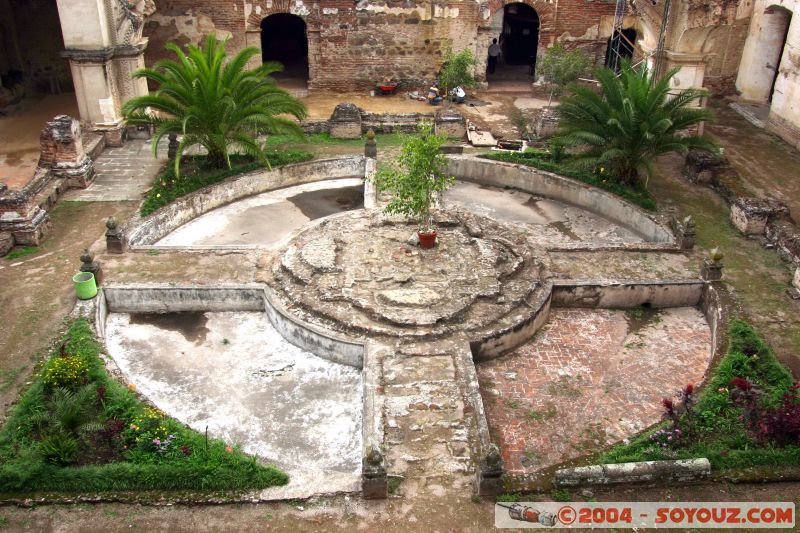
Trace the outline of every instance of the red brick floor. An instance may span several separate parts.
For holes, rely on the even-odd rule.
[[[710,360],[711,339],[709,328],[702,314],[695,308],[678,308],[653,312],[638,322],[621,310],[554,309],[547,324],[532,341],[509,355],[478,365],[478,376],[493,438],[501,448],[506,469],[512,474],[526,474],[591,453],[630,436],[658,421],[662,412],[660,401],[664,396],[674,396],[686,383],[699,383]]]

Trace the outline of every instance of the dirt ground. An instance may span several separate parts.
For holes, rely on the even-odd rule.
[[[409,527],[421,531],[464,532],[491,530],[493,522],[493,502],[474,502],[462,493],[447,491],[439,497],[393,498],[385,502],[365,502],[356,496],[325,498],[304,502],[210,506],[153,506],[121,503],[37,506],[32,508],[0,507],[0,530],[7,531],[210,531],[409,531]],[[81,251],[102,239],[105,219],[111,214],[124,221],[137,206],[126,202],[63,202],[52,213],[54,233],[36,253],[11,262],[0,258],[0,413],[5,414],[26,383],[75,302],[69,278],[78,269]],[[791,272],[773,251],[764,249],[758,242],[740,236],[729,223],[727,206],[709,189],[691,184],[680,176],[680,159],[675,157],[662,159],[650,185],[665,210],[678,214],[693,214],[698,224],[697,268],[704,250],[719,245],[725,254],[725,279],[744,310],[775,348],[780,357],[800,376],[800,303],[786,297]],[[751,173],[755,188],[780,192],[779,197],[795,202],[797,198],[797,153],[769,135],[747,129],[747,145],[737,143],[738,135],[712,128],[736,163]],[[678,501],[799,501],[800,483],[740,484],[717,482],[703,485],[670,488],[602,489],[594,492],[598,501]],[[107,265],[118,273],[128,273],[131,278],[154,281],[160,272],[172,272],[176,278],[202,282],[198,272],[211,266],[229,273],[234,282],[243,261],[255,264],[257,256],[221,255],[204,257],[198,271],[179,272],[180,265],[157,255],[140,256],[136,261],[125,255]],[[495,129],[512,131],[515,125],[507,117],[518,95],[504,93],[486,115],[497,115]],[[750,128],[724,112],[723,127]]]

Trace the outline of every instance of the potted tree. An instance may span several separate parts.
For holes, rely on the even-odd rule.
[[[446,137],[434,134],[430,123],[421,124],[419,134],[407,136],[404,140],[401,151],[395,162],[379,170],[374,179],[377,189],[391,193],[391,199],[383,210],[387,213],[403,215],[410,219],[416,219],[419,223],[418,237],[421,248],[431,248],[435,245],[437,233],[433,222],[431,210],[437,195],[448,189],[454,183],[455,177],[446,175],[444,155],[439,150],[446,141]]]

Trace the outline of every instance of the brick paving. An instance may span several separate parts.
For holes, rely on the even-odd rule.
[[[478,374],[492,436],[501,448],[506,468],[512,474],[530,474],[552,465],[589,454],[632,435],[658,421],[661,415],[660,398],[674,395],[687,383],[699,383],[710,360],[711,339],[710,331],[702,314],[695,308],[677,308],[654,312],[639,321],[618,310],[553,309],[549,322],[533,340],[509,355],[478,365]]]
[[[153,158],[151,140],[134,139],[126,142],[122,147],[107,148],[95,161],[96,179],[88,189],[71,191],[64,197],[68,200],[91,201],[110,201],[141,200],[144,194],[150,187],[154,179],[167,160],[167,143],[166,138],[159,147],[158,158]]]

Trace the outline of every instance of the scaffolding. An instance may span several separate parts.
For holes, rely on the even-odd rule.
[[[612,33],[609,48],[609,56],[608,67],[619,73],[623,56],[622,52],[623,46],[629,50],[635,50],[635,44],[624,33],[624,18],[629,0],[616,0],[615,12]],[[655,58],[651,69],[656,79],[663,67],[663,54],[666,38],[666,29],[668,25],[671,4],[671,0],[663,0],[664,4],[656,49],[632,64],[634,68],[647,63],[651,58]],[[655,7],[659,0],[644,0],[651,1]],[[631,0],[632,5],[635,0]]]

